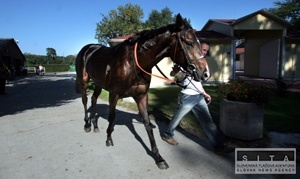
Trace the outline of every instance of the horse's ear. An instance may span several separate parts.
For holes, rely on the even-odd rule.
[[[176,19],[176,27],[182,30],[183,28],[184,30],[184,22],[182,16],[179,14],[181,13],[177,14]]]

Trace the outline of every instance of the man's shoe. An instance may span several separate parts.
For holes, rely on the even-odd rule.
[[[225,143],[221,149],[215,150],[215,154],[219,155],[228,154],[234,152],[236,147],[228,144],[229,143]]]
[[[178,142],[174,139],[172,138],[168,139],[164,137],[161,138],[169,144],[172,145],[178,145]]]

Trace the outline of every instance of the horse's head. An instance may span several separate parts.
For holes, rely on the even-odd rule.
[[[194,77],[195,80],[198,81],[202,80],[206,81],[210,78],[210,73],[208,65],[201,51],[201,45],[195,34],[195,32],[187,22],[178,14],[177,17],[176,22],[177,32],[173,33],[174,45],[171,51],[173,51],[174,56],[171,56],[172,60],[177,64],[179,65]]]

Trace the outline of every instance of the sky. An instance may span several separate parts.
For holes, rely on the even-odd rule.
[[[29,53],[39,55],[46,55],[46,48],[54,48],[59,56],[76,55],[84,45],[99,42],[95,39],[96,27],[96,23],[100,22],[102,18],[101,14],[108,15],[111,10],[116,10],[118,6],[123,6],[129,3],[140,6],[144,13],[144,21],[148,19],[149,13],[153,10],[160,11],[167,6],[173,13],[173,15],[180,13],[183,17],[191,20],[191,24],[194,29],[199,30],[206,24],[209,19],[237,19],[262,9],[274,7],[275,0],[184,0],[109,0],[49,0],[1,0],[0,5],[1,9],[0,14],[0,38],[14,38],[18,43],[19,47],[23,53]]]

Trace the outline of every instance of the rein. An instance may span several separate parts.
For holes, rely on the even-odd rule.
[[[138,42],[135,43],[134,52],[134,56],[137,67],[142,71],[147,74],[151,76],[153,76],[164,80],[172,83],[175,81],[169,79],[169,78],[159,76],[148,72],[141,67],[138,62],[137,54],[137,50]]]

